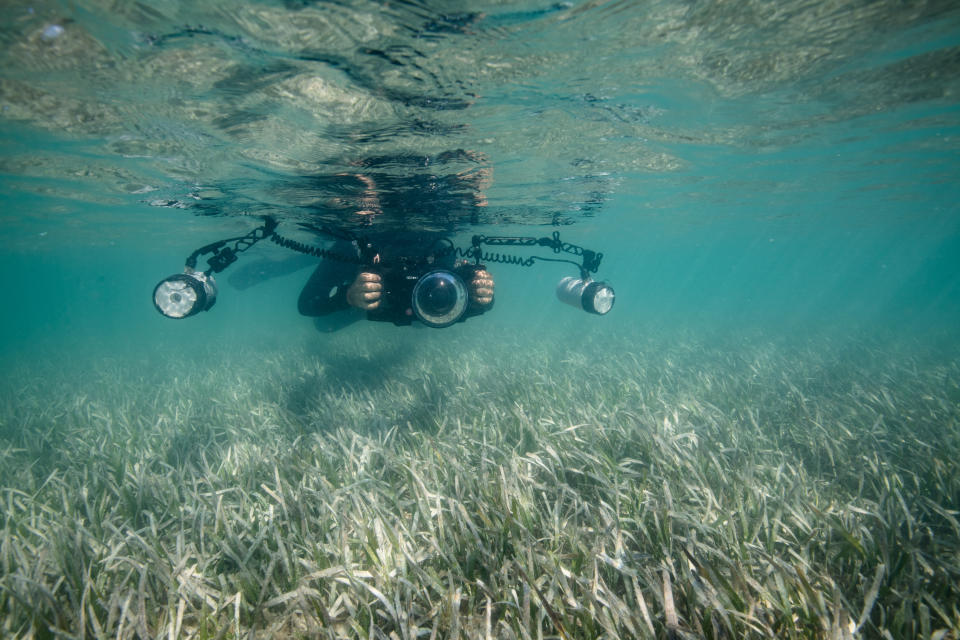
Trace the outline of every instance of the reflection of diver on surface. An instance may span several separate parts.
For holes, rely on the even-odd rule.
[[[401,154],[370,157],[336,165],[338,173],[330,175],[307,175],[283,180],[276,190],[291,207],[307,210],[310,222],[353,228],[374,222],[396,229],[438,229],[448,231],[489,222],[483,217],[489,209],[485,193],[492,181],[492,170],[483,154],[457,149],[433,155]]]

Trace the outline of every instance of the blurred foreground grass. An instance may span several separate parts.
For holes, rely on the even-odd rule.
[[[499,344],[393,329],[318,338],[310,347],[242,347],[222,345],[116,357],[61,354],[37,361],[7,362],[0,386],[0,636],[11,638],[742,638],[957,638],[960,630],[960,364],[954,352],[823,339],[796,345],[760,338],[706,342],[690,337],[595,337],[565,350],[541,335],[501,336]]]

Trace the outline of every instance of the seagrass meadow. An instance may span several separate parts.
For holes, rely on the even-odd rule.
[[[479,335],[368,331],[283,346],[189,348],[156,344],[128,356],[35,354],[4,367],[0,397],[0,635],[6,638],[505,638],[956,638],[960,627],[960,361],[951,347],[902,339],[809,337],[796,340],[758,333],[705,338],[692,332],[595,334],[562,350],[542,334],[504,332],[495,343]]]

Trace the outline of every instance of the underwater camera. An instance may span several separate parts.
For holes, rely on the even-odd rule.
[[[430,268],[426,265],[410,265],[401,261],[396,267],[388,269],[380,268],[375,269],[381,276],[383,291],[380,307],[366,313],[369,320],[389,321],[399,325],[408,325],[415,318],[431,328],[443,328],[465,319],[470,315],[468,283],[476,271],[485,268],[481,265],[464,265],[453,270]]]
[[[367,312],[367,319],[408,325],[417,320],[430,327],[444,328],[489,310],[492,305],[471,305],[469,285],[477,271],[486,269],[483,263],[497,263],[528,267],[539,261],[568,263],[578,268],[580,277],[567,276],[561,280],[556,289],[558,300],[594,315],[606,315],[613,307],[615,296],[612,286],[604,281],[594,281],[590,276],[599,269],[603,254],[560,240],[558,231],[548,237],[491,236],[474,235],[468,248],[457,247],[448,237],[443,240],[446,246],[432,255],[421,259],[403,258],[383,264],[370,237],[346,230],[301,223],[297,226],[304,230],[350,242],[357,253],[351,255],[289,239],[276,233],[277,223],[272,217],[266,216],[263,225],[242,236],[218,241],[197,249],[187,258],[184,271],[162,280],[153,291],[153,305],[164,316],[177,319],[189,317],[210,309],[216,301],[217,288],[212,274],[221,272],[238,259],[238,255],[261,240],[269,238],[279,246],[319,258],[355,264],[358,269],[380,273],[382,287],[381,302],[378,308]],[[537,247],[551,249],[554,257],[517,255],[484,252],[482,246]],[[209,254],[207,270],[197,270],[197,258]],[[579,261],[562,257],[558,254],[570,254],[578,257]],[[459,265],[447,269],[444,264]]]

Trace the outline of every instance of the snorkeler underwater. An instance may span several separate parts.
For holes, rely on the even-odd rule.
[[[942,0],[3,0],[0,16],[0,627],[3,640],[960,640],[960,1]]]

